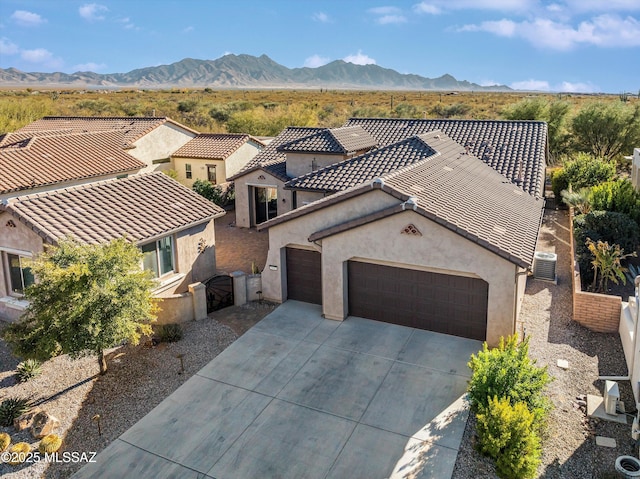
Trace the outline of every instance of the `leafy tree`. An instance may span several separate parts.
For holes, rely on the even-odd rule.
[[[32,269],[37,279],[36,283],[27,288],[26,296],[30,304],[19,322],[12,324],[5,330],[4,337],[18,356],[42,360],[61,354],[68,354],[72,357],[97,354],[101,375],[107,372],[104,350],[125,341],[135,345],[139,342],[140,336],[152,333],[150,324],[155,318],[156,305],[151,293],[154,283],[148,272],[141,269],[142,254],[135,245],[122,238],[107,243],[95,245],[81,244],[71,239],[61,240],[57,246],[48,249],[33,261]]]
[[[496,471],[499,477],[509,479],[525,479],[535,477],[542,453],[540,438],[537,433],[536,418],[528,409],[524,402],[511,403],[508,399],[494,397],[489,399],[487,406],[482,406],[477,416],[478,450],[496,460]]]
[[[599,101],[585,105],[572,120],[571,127],[575,150],[589,153],[597,157],[613,160],[624,154],[629,154],[636,145],[640,144],[640,105],[631,106],[621,102],[605,103]]]
[[[586,244],[592,256],[591,263],[593,267],[594,275],[592,290],[605,293],[608,291],[608,282],[611,281],[618,285],[620,280],[626,285],[626,278],[625,273],[628,269],[621,265],[621,260],[631,256],[635,256],[635,252],[630,254],[623,254],[623,249],[617,244],[609,245],[609,242],[599,240],[596,242],[588,238]]]
[[[476,355],[472,355],[468,364],[473,373],[469,382],[468,391],[470,403],[473,410],[477,411],[488,406],[490,399],[496,396],[500,398],[507,398],[513,405],[523,401],[538,419],[542,419],[548,408],[547,402],[542,394],[544,387],[550,382],[550,378],[545,367],[539,367],[528,357],[529,339],[519,342],[516,334],[505,339],[501,338],[498,348],[489,349],[485,341],[482,350]]]
[[[193,191],[199,194],[210,201],[220,206],[224,206],[228,201],[226,193],[220,185],[214,185],[208,181],[199,179],[195,180],[192,186]]]
[[[525,99],[506,108],[502,114],[505,119],[512,120],[535,120],[547,122],[548,128],[549,149],[552,157],[555,158],[567,152],[569,135],[566,128],[566,121],[567,115],[570,109],[570,104],[564,101],[557,100],[551,102],[541,98],[535,98],[533,99]]]
[[[589,154],[583,153],[578,153],[571,159],[565,162],[562,168],[554,173],[552,177],[552,189],[556,198],[561,198],[561,190],[578,190],[582,188],[594,186],[604,182],[612,180],[616,174],[616,167],[613,162],[594,157]]]

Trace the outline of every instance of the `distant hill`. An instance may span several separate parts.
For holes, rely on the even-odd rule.
[[[187,58],[172,64],[133,70],[127,73],[99,74],[91,72],[61,73],[27,73],[14,68],[0,69],[0,85],[22,87],[28,86],[53,87],[129,87],[152,88],[182,87],[243,88],[321,88],[422,90],[501,91],[512,90],[505,85],[483,86],[465,81],[459,81],[449,74],[433,79],[411,74],[401,74],[394,70],[374,65],[358,65],[338,60],[317,68],[298,68],[290,69],[277,63],[267,56],[236,55],[230,54],[214,60],[199,60]]]

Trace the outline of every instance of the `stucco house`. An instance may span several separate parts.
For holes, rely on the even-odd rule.
[[[463,120],[351,118],[343,127],[334,129],[289,127],[282,132],[241,171],[229,179],[235,181],[236,205],[236,225],[243,227],[252,227],[331,193],[336,190],[309,187],[308,183],[302,185],[297,179],[329,165],[354,158],[409,138],[436,130],[440,130],[484,162],[531,194],[542,196],[545,170],[547,132],[545,123],[525,121]]]
[[[60,134],[60,132],[22,133],[10,133],[0,136],[0,201],[26,193],[37,193],[137,173],[145,167],[144,163],[130,155],[122,146],[124,134],[118,131]]]
[[[200,134],[188,142],[172,154],[172,162],[173,168],[177,173],[177,180],[190,188],[196,180],[203,180],[208,181],[215,185],[225,183],[228,177],[234,176],[248,164],[265,146],[261,141],[247,134],[205,134]]]
[[[527,270],[532,264],[544,203],[542,196],[547,145],[546,124],[538,122],[498,122],[463,120],[414,120],[354,119],[379,142],[376,149],[287,181],[285,188],[296,196],[299,207],[258,225],[258,229],[269,228],[269,255],[262,276],[264,297],[278,302],[293,299],[321,304],[326,318],[341,320],[350,315],[396,323],[486,341],[495,346],[501,337],[518,331],[517,319],[525,288]],[[446,127],[466,139],[462,144],[442,129],[423,131],[424,122]],[[300,197],[310,202],[300,206]]]
[[[27,305],[23,298],[24,289],[34,281],[29,266],[29,259],[41,252],[47,244],[56,244],[61,238],[72,237],[82,242],[91,243],[105,242],[125,235],[140,247],[144,255],[142,267],[151,271],[158,281],[155,295],[160,297],[186,292],[189,285],[210,278],[215,273],[215,242],[214,219],[225,214],[224,210],[162,173],[157,172],[120,178],[109,179],[88,184],[10,198],[0,205],[0,319],[16,320]]]
[[[142,172],[171,169],[171,155],[190,140],[197,136],[197,132],[167,117],[60,117],[46,116],[20,129],[15,133],[23,133],[40,135],[44,132],[71,133],[117,131],[124,133],[122,146],[126,148],[129,154],[146,164]]]

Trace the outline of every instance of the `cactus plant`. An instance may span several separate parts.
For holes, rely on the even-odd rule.
[[[16,369],[18,378],[20,382],[25,382],[31,379],[36,377],[41,374],[41,363],[34,359],[28,359],[19,363]]]
[[[2,432],[4,433],[0,433],[0,452],[2,452],[6,450],[11,443],[11,438],[9,434]]]
[[[62,439],[58,435],[54,434],[50,434],[42,438],[38,446],[38,449],[41,454],[50,454],[58,451],[62,444]]]
[[[25,442],[20,442],[13,445],[8,451],[11,455],[11,460],[7,461],[12,465],[16,465],[20,464],[26,460],[28,454],[31,450],[31,446]]]
[[[0,404],[0,426],[11,426],[16,418],[27,412],[31,409],[32,405],[31,401],[27,398],[14,397],[3,400]]]

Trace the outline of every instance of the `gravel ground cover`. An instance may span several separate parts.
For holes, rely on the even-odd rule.
[[[571,268],[569,253],[569,221],[567,211],[547,210],[537,247],[539,251],[555,252],[558,256],[557,272],[558,285],[529,278],[521,313],[522,327],[530,339],[530,355],[539,365],[546,366],[554,380],[549,387],[547,393],[554,406],[549,418],[546,435],[543,439],[543,455],[538,477],[548,479],[611,479],[620,477],[614,467],[616,458],[621,455],[637,455],[638,450],[630,435],[631,421],[626,425],[586,417],[585,407],[581,401],[587,394],[602,396],[603,382],[598,380],[599,376],[622,376],[628,374],[619,334],[594,333],[572,321]],[[483,478],[497,478],[492,462],[475,451],[475,416],[470,414],[452,479]],[[629,412],[635,409],[633,395],[628,381],[619,381],[621,398]],[[595,445],[595,436],[604,436],[616,439],[615,449]],[[569,369],[565,370],[557,366],[558,358],[569,361]]]
[[[212,313],[208,319],[183,323],[184,336],[180,341],[153,346],[150,342],[134,347],[123,346],[110,350],[107,356],[109,369],[106,375],[99,377],[96,357],[88,357],[72,360],[66,355],[54,358],[43,365],[41,376],[24,383],[17,383],[14,375],[18,360],[11,355],[4,341],[0,341],[0,399],[15,396],[28,396],[39,402],[39,407],[60,419],[60,425],[55,432],[65,438],[61,451],[99,452],[123,433],[233,342],[243,332],[242,323],[253,324],[273,310],[274,306],[265,302],[228,308]],[[45,478],[67,478],[83,464],[48,463],[40,462],[18,466],[0,464],[0,477],[8,479]],[[10,433],[13,443],[24,441],[37,448],[38,441],[33,439],[29,432],[16,433],[13,427],[0,427],[0,432]],[[91,418],[100,415],[101,434],[98,433],[98,423]],[[182,372],[179,356],[182,356],[184,367]]]

